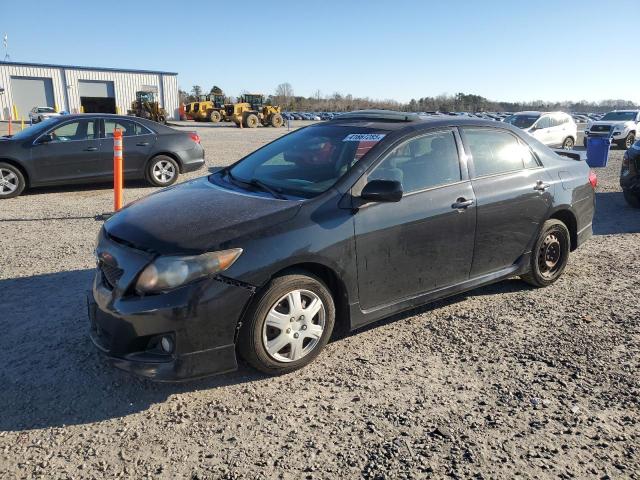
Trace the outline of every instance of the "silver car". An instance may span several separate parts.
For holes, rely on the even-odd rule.
[[[32,123],[38,123],[49,118],[54,117],[60,116],[60,113],[56,112],[54,108],[50,107],[34,107],[29,113],[29,118]]]

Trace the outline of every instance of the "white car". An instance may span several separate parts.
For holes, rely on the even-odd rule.
[[[584,142],[586,146],[588,136],[611,136],[613,141],[621,148],[628,150],[634,144],[640,124],[640,110],[617,110],[605,114],[600,120],[589,122],[585,130],[585,138]]]
[[[32,123],[38,123],[49,118],[54,117],[60,116],[61,114],[55,111],[55,109],[51,107],[34,107],[29,113],[29,118]]]
[[[574,148],[577,137],[577,126],[573,118],[569,114],[562,112],[547,112],[526,111],[522,112],[517,112],[503,120],[524,130],[545,145],[555,147],[561,147],[569,150]]]

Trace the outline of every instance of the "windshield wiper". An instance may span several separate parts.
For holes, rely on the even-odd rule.
[[[248,183],[253,186],[261,189],[271,194],[274,198],[286,200],[287,198],[276,190],[258,179],[252,178]]]
[[[275,198],[280,199],[288,199],[272,187],[271,187],[260,180],[254,178],[249,181],[239,179],[232,174],[229,167],[226,167],[223,171],[229,178],[233,183],[237,184],[248,185],[253,187],[265,191],[270,194]]]

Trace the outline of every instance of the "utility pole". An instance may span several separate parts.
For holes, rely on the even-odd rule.
[[[5,51],[4,62],[10,61],[10,56],[8,52],[8,35],[5,33],[3,37],[3,44]]]

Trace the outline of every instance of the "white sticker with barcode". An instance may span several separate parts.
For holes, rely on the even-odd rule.
[[[385,134],[349,134],[342,140],[345,142],[377,142],[381,140],[385,137]]]

